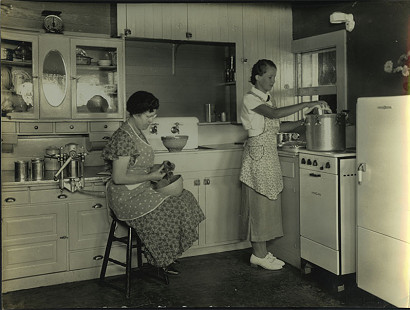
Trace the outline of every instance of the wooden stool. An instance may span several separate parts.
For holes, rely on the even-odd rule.
[[[114,213],[110,210],[112,221],[108,238],[105,252],[102,265],[100,276],[100,281],[104,282],[108,261],[126,268],[125,290],[127,300],[130,296],[131,284],[132,258],[132,249],[135,248],[137,249],[137,253],[138,269],[142,272],[143,263],[142,262],[142,253],[143,253],[141,240],[133,228],[117,218]],[[126,261],[125,263],[112,258],[110,258],[110,253],[113,242],[120,242],[126,245]],[[121,224],[127,227],[127,236],[121,237],[115,237],[115,230],[118,224]],[[164,272],[159,272],[163,268],[158,268],[158,277],[161,273],[162,280],[163,279],[167,285],[169,282],[168,275]],[[137,242],[133,242],[134,239]]]

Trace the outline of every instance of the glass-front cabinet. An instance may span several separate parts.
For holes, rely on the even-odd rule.
[[[36,35],[32,35],[16,33],[10,33],[6,31],[2,31],[1,39],[1,117],[7,116],[11,118],[30,119],[38,119],[39,114],[38,85],[38,39]]]
[[[71,55],[76,55],[71,64],[72,80],[72,93],[73,101],[72,110],[73,118],[77,119],[100,118],[121,118],[124,113],[124,103],[122,87],[123,83],[121,83],[122,77],[123,57],[121,57],[123,50],[123,42],[119,40],[105,40],[73,39],[71,42]]]
[[[120,39],[83,37],[54,34],[27,34],[11,31],[2,31],[1,86],[1,95],[2,117],[18,120],[30,119],[51,121],[76,119],[91,120],[123,119],[124,113],[124,101],[123,97],[125,92],[124,80],[123,47],[124,42]]]

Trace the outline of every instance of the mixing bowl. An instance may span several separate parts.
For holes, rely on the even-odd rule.
[[[173,175],[171,179],[169,184],[165,186],[160,188],[156,188],[157,191],[168,195],[177,196],[181,194],[183,190],[183,179],[181,175]]]
[[[186,144],[188,139],[188,135],[177,135],[173,136],[162,136],[161,138],[163,145],[167,148],[169,152],[175,152],[180,151],[184,148]]]

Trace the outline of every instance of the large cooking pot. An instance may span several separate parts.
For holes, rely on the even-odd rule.
[[[346,113],[339,113],[337,114],[309,115],[306,116],[306,149],[314,151],[343,151],[346,147],[346,136],[345,132],[346,122]]]

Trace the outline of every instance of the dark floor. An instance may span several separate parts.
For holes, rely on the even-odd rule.
[[[167,307],[171,308],[192,307],[258,307],[281,308],[297,307],[308,308],[330,307],[353,308],[394,308],[391,305],[357,288],[353,280],[345,279],[345,291],[336,293],[339,283],[329,275],[314,269],[310,275],[302,275],[300,270],[288,265],[279,271],[269,271],[257,268],[251,268],[249,264],[250,249],[242,250],[185,258],[181,259],[176,267],[181,273],[177,276],[170,276],[170,284],[166,285],[154,277],[148,275],[140,279],[136,273],[132,283],[132,291],[130,300],[125,299],[124,293],[109,286],[100,286],[98,280],[91,280],[32,289],[6,293],[2,295],[2,303],[3,309],[27,309],[96,308],[152,308]],[[106,279],[111,283],[119,286],[123,284],[123,277],[117,276]]]

